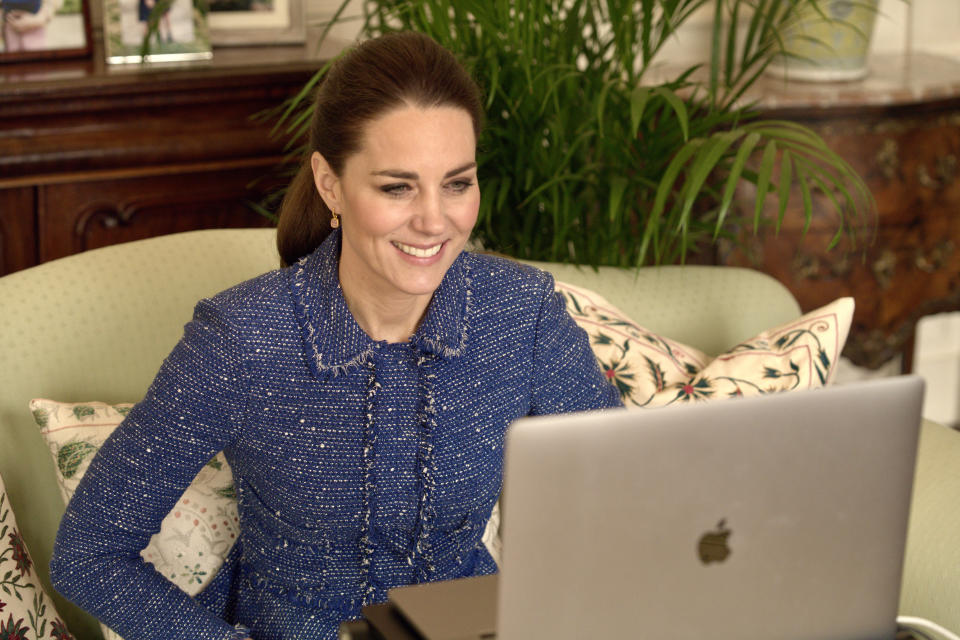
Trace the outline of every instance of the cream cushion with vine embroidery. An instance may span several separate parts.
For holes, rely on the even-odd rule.
[[[0,477],[0,638],[20,639],[49,638],[56,640],[73,640],[56,610],[52,601],[39,582],[33,562],[16,522],[2,477]]]
[[[627,407],[655,407],[681,402],[758,395],[775,392],[822,387],[833,381],[836,365],[848,334],[854,308],[853,298],[842,298],[792,321],[767,330],[713,358],[696,349],[647,330],[636,324],[601,296],[588,290],[558,281],[557,288],[565,297],[568,310],[579,325],[588,333],[593,350],[603,371],[620,392]]]
[[[146,561],[152,563],[160,573],[191,595],[196,594],[210,582],[225,559],[239,532],[236,498],[230,469],[222,453],[208,462],[198,474],[141,554]],[[69,501],[95,454],[106,439],[119,424],[132,406],[128,404],[111,405],[100,402],[66,403],[43,399],[33,399],[30,408],[54,459],[60,490],[65,502]],[[116,635],[104,627],[106,640],[117,639]]]

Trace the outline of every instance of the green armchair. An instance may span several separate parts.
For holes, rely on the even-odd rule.
[[[33,555],[41,581],[49,589],[47,569],[56,529],[64,508],[57,486],[52,461],[27,408],[30,398],[43,397],[64,401],[134,402],[141,397],[168,352],[178,340],[197,300],[279,265],[271,229],[197,231],[175,234],[86,252],[0,278],[0,469],[27,546]],[[780,324],[801,314],[796,302],[784,287],[763,273],[736,268],[695,266],[648,268],[635,272],[612,268],[594,269],[539,263],[560,280],[597,291],[644,327],[715,355],[766,328]],[[903,613],[930,618],[954,630],[960,629],[960,517],[960,433],[926,421],[923,431],[901,606]],[[101,637],[95,621],[53,594],[56,606],[79,640]]]

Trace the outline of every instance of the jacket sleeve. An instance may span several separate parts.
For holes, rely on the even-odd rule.
[[[77,489],[60,524],[50,568],[53,585],[60,592],[127,639],[216,640],[247,637],[247,631],[218,618],[146,563],[140,553],[202,466],[234,439],[244,419],[248,386],[235,333],[213,303],[202,300],[185,329],[184,336],[165,361],[142,402],[135,406],[98,452]]]
[[[542,298],[536,332],[531,410],[531,415],[541,415],[609,408],[623,406],[618,392],[601,372],[589,343],[587,333],[577,325],[567,311],[563,296],[554,290],[554,281],[551,275],[545,274],[549,285]]]

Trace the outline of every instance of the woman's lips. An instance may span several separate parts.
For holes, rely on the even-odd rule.
[[[426,247],[419,247],[402,243],[393,240],[392,244],[398,249],[405,254],[417,258],[430,258],[438,254],[442,248],[444,243],[440,243]]]

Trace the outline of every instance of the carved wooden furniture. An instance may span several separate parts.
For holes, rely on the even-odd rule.
[[[168,233],[201,228],[263,226],[269,222],[248,205],[283,181],[275,169],[283,156],[283,141],[270,138],[270,123],[251,120],[251,115],[275,106],[300,89],[321,63],[305,54],[303,47],[218,49],[212,62],[185,66],[105,68],[96,53],[93,60],[0,65],[0,275],[91,248]]]
[[[769,231],[749,240],[745,251],[722,247],[717,261],[727,264],[752,265],[774,275],[790,289],[806,312],[845,294],[855,296],[857,308],[844,355],[861,367],[876,368],[901,354],[905,370],[910,368],[915,324],[921,316],[960,307],[960,62],[917,53],[911,57],[875,57],[870,76],[862,82],[830,84],[784,83],[783,79],[765,78],[750,97],[758,100],[763,117],[794,120],[813,128],[865,178],[877,200],[878,212],[872,243],[852,252],[847,243],[829,252],[826,248],[837,226],[827,207],[820,202],[806,238],[802,239],[803,220],[799,205],[791,204],[778,237]]]

